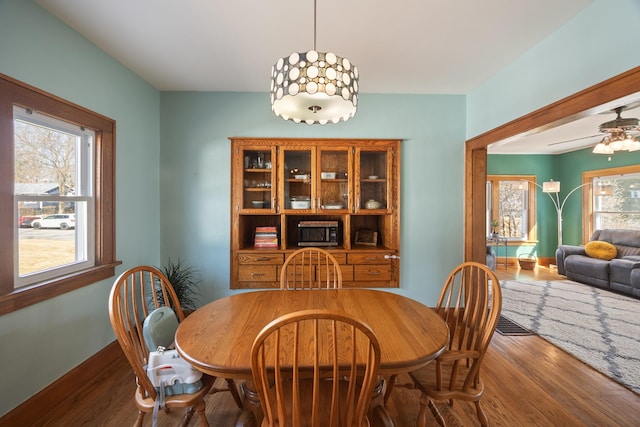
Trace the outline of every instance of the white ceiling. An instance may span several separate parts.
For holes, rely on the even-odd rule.
[[[467,94],[570,20],[593,0],[546,0],[524,1],[502,0],[317,0],[317,50],[334,52],[349,59],[360,71],[360,92],[365,93],[458,94]],[[270,69],[278,58],[313,49],[314,1],[308,0],[35,0],[39,4],[160,91],[268,91]],[[596,144],[597,140],[551,145],[551,143],[596,134],[599,123],[615,118],[612,114],[602,114],[531,136],[524,141],[497,144],[489,148],[491,153],[530,152],[563,152]]]
[[[317,0],[317,49],[346,57],[360,69],[360,90],[364,93],[466,94],[563,25],[590,4],[591,0],[546,0],[524,1],[502,0]],[[37,0],[35,1],[158,89],[165,91],[268,91],[270,69],[277,59],[293,52],[304,52],[313,48],[313,0]]]
[[[538,132],[532,132],[527,135],[520,135],[490,145],[487,151],[491,154],[559,154],[593,147],[607,135],[599,132],[599,127],[602,123],[614,120],[617,116],[613,109],[619,106],[630,106],[621,112],[621,118],[640,118],[640,92],[595,109],[594,113],[585,117],[569,121],[565,123],[551,124]],[[640,136],[640,130],[629,132],[635,136]]]

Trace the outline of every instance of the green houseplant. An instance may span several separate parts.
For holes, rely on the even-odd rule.
[[[499,222],[496,218],[491,221],[492,237],[498,237],[499,235]]]
[[[187,264],[179,258],[175,263],[170,259],[162,266],[161,270],[171,284],[180,302],[181,307],[186,314],[195,311],[198,307],[197,302],[199,294],[199,285],[200,281],[198,271],[192,266]],[[158,293],[158,297],[162,300],[162,295]]]

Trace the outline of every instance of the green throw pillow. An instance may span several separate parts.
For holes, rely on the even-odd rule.
[[[612,244],[608,242],[604,241],[592,241],[586,244],[585,249],[586,254],[590,257],[605,260],[610,260],[616,257],[617,253],[616,247]]]

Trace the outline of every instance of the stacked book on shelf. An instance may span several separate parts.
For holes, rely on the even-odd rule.
[[[278,248],[278,241],[277,228],[274,226],[257,226],[255,232],[254,248]]]

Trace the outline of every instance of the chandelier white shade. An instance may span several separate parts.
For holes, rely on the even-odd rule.
[[[317,124],[336,123],[350,119],[356,113],[358,93],[358,69],[350,63],[348,59],[339,57],[331,52],[323,53],[312,50],[305,53],[293,53],[287,57],[279,59],[272,68],[271,83],[271,103],[273,112],[284,119],[298,123]]]
[[[316,0],[314,0],[314,38],[313,49],[302,53],[294,52],[287,57],[279,58],[272,68],[270,94],[272,111],[278,116],[296,123],[318,124],[335,123],[348,120],[356,114],[358,99],[358,69],[346,58],[340,57],[332,52],[323,53],[316,50]]]

